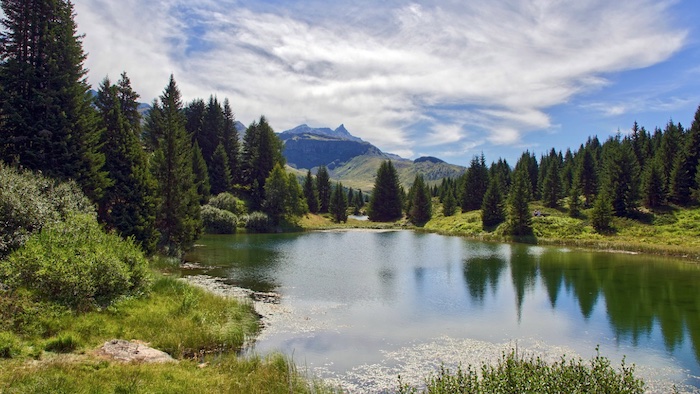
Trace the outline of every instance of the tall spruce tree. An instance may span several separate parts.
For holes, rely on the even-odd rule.
[[[556,152],[552,149],[545,164],[540,166],[541,171],[544,175],[541,182],[541,194],[543,202],[545,206],[553,208],[558,206],[558,201],[563,192],[560,171],[560,163],[558,158]]]
[[[112,85],[108,78],[104,79],[97,94],[96,105],[101,116],[101,124],[104,129],[102,147],[106,160],[105,168],[112,183],[105,191],[99,202],[99,217],[108,229],[114,229],[124,237],[132,236],[148,254],[155,252],[158,236],[155,225],[157,204],[156,183],[150,172],[146,155],[140,144],[140,115],[134,110],[138,96],[131,88],[128,77],[123,73],[118,85]]]
[[[304,196],[306,200],[309,212],[314,213],[318,213],[319,209],[319,203],[318,194],[314,180],[310,170],[308,170],[306,176],[304,180],[303,189]]]
[[[211,195],[211,185],[209,177],[209,170],[198,143],[195,139],[192,149],[192,169],[194,176],[194,181],[200,204],[203,205],[207,203]]]
[[[181,95],[172,75],[159,101],[156,100],[150,114],[152,120],[148,124],[163,135],[158,139],[152,163],[153,173],[158,183],[160,202],[156,222],[161,234],[159,245],[162,251],[168,255],[179,256],[192,245],[201,232],[202,226],[199,199],[193,173],[192,142],[185,129],[185,121],[182,111]]]
[[[239,185],[242,181],[240,158],[240,148],[239,133],[235,126],[236,122],[234,114],[231,108],[229,100],[225,98],[223,108],[224,123],[222,141],[224,148],[229,160],[228,164],[231,175],[232,185]]]
[[[329,175],[326,167],[322,165],[319,168],[316,175],[316,188],[318,193],[319,207],[319,213],[328,213],[330,204],[331,194],[331,185]]]
[[[697,108],[693,122],[686,136],[679,153],[676,157],[671,177],[671,192],[674,202],[683,205],[689,204],[692,200],[692,191],[698,187],[695,180],[696,176],[697,167],[700,162],[700,107]]]
[[[329,211],[333,219],[337,223],[346,222],[348,217],[347,212],[348,203],[346,195],[343,189],[342,183],[337,182],[332,191],[330,202]]]
[[[403,193],[399,181],[398,174],[390,160],[382,162],[378,170],[370,202],[369,215],[369,220],[374,221],[385,222],[399,220],[402,216],[402,197]]]
[[[513,182],[507,201],[507,214],[508,230],[511,235],[520,236],[532,234],[531,213],[529,207],[529,198],[530,178],[526,167],[515,170]]]
[[[215,150],[209,168],[209,178],[211,190],[211,194],[215,195],[232,190],[232,179],[229,164],[229,159],[223,144],[221,142]]]
[[[276,164],[284,166],[285,160],[282,154],[282,143],[276,135],[264,116],[261,116],[259,122],[253,122],[247,129],[244,138],[244,144],[242,158],[242,165],[244,181],[245,186],[250,190],[250,202],[252,209],[259,209],[262,205],[265,195],[264,187],[267,178]]]
[[[271,172],[265,183],[264,189],[265,193],[265,199],[262,207],[264,211],[270,218],[274,225],[278,225],[281,219],[287,211],[287,207],[289,203],[288,183],[287,176],[281,165],[277,163]]]
[[[501,181],[496,177],[490,179],[488,188],[484,197],[481,208],[482,224],[482,228],[487,229],[496,226],[503,222],[505,219],[505,214],[503,204],[503,197],[501,193]]]
[[[592,150],[589,148],[584,148],[578,152],[582,155],[574,177],[575,178],[574,182],[577,182],[581,188],[581,192],[584,197],[586,207],[590,207],[598,191],[598,187],[599,185],[596,164]]]
[[[479,156],[474,156],[471,161],[465,176],[463,185],[461,207],[463,212],[465,212],[480,209],[483,199],[485,193],[489,183],[488,179],[489,175],[488,169],[485,163],[485,158],[483,153]]]
[[[92,104],[92,99],[86,77],[87,71],[83,65],[86,58],[74,18],[74,8],[71,2],[66,0],[3,0],[1,4],[4,14],[0,36],[0,110],[2,116],[0,154],[5,162],[19,164],[26,168],[41,171],[45,174],[62,179],[75,179],[92,201],[98,201],[109,184],[107,173],[103,170],[104,156],[99,147],[102,129],[98,126],[99,118]]]
[[[639,194],[639,168],[630,141],[626,140],[620,141],[620,135],[608,139],[604,146],[604,152],[603,169],[604,177],[602,187],[610,198],[612,203],[614,212],[616,216],[626,216],[636,207]]]
[[[666,193],[662,170],[662,166],[657,157],[651,160],[648,160],[642,176],[642,197],[645,206],[649,208],[656,208],[662,206],[666,200]]]
[[[300,216],[305,214],[308,212],[308,208],[305,202],[303,191],[301,187],[295,174],[291,173],[287,173],[288,196],[287,207],[287,211],[290,216]]]
[[[422,175],[418,174],[415,178],[409,194],[411,197],[411,201],[410,208],[407,215],[410,221],[417,226],[422,226],[430,220],[432,216],[432,208],[431,193],[429,188],[425,183]]]
[[[574,182],[569,191],[569,216],[573,218],[578,218],[581,214],[581,201],[580,203],[581,190],[578,182]]]

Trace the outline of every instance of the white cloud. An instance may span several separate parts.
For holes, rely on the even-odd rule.
[[[95,86],[107,73],[113,78],[126,69],[139,93],[150,100],[161,92],[172,72],[186,97],[228,96],[239,119],[247,123],[264,113],[278,131],[306,122],[324,126],[345,123],[350,131],[388,151],[411,153],[419,143],[471,147],[476,143],[520,145],[524,133],[551,127],[546,109],[568,101],[576,95],[606,86],[608,73],[649,66],[669,58],[684,45],[687,33],[672,26],[667,17],[670,3],[647,0],[632,2],[587,1],[583,2],[530,0],[415,3],[393,8],[373,2],[354,5],[320,2],[268,5],[242,1],[180,0],[84,0],[76,4],[80,31],[88,34],[83,43],[89,55],[90,80]],[[406,131],[419,122],[430,124],[425,136],[417,138]]]

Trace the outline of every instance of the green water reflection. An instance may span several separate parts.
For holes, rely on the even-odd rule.
[[[402,231],[386,233],[353,232],[262,235],[206,236],[186,259],[205,267],[186,274],[204,273],[225,278],[232,284],[260,291],[275,291],[306,302],[337,302],[346,305],[333,320],[354,327],[350,337],[398,335],[391,343],[402,344],[410,339],[401,337],[400,331],[420,332],[427,336],[440,336],[449,328],[456,333],[462,327],[484,325],[483,334],[474,329],[465,335],[490,337],[489,325],[498,325],[506,337],[537,333],[560,343],[576,342],[587,334],[586,345],[599,343],[626,344],[636,349],[665,352],[692,375],[700,375],[700,268],[697,264],[663,258],[519,245],[487,244],[451,237]],[[542,319],[565,321],[567,326],[581,329],[566,333],[549,331]],[[371,320],[371,331],[364,332],[359,320]],[[284,347],[292,339],[286,338],[269,346]],[[343,342],[335,332],[333,342]],[[368,303],[372,304],[371,311],[363,310]],[[698,381],[690,379],[689,383],[698,386]]]

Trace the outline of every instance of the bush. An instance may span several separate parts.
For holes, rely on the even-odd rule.
[[[105,306],[120,296],[144,292],[149,286],[149,273],[146,259],[139,247],[130,239],[125,241],[115,234],[104,233],[93,215],[82,214],[68,217],[65,222],[48,223],[41,232],[31,237],[24,246],[11,254],[6,260],[0,261],[0,281],[12,288],[26,288],[35,292],[39,297],[81,310],[89,309],[94,306]]]
[[[206,232],[212,234],[233,234],[236,232],[236,228],[238,221],[238,217],[230,211],[217,208],[210,205],[204,205],[201,211],[201,215],[205,231]]]
[[[52,179],[26,171],[19,171],[0,163],[0,259],[4,258],[11,252],[24,244],[31,235],[39,231],[48,223],[54,223],[64,219],[69,215],[79,213],[94,213],[94,207],[75,182],[60,183]]]
[[[228,211],[234,214],[238,215],[246,213],[246,206],[244,202],[230,193],[225,192],[217,195],[209,200],[208,205],[223,210]]]
[[[253,212],[245,217],[245,227],[248,231],[260,233],[268,232],[272,229],[273,225],[272,221],[267,214],[259,212]]]

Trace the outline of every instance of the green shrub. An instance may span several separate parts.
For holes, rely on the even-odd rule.
[[[22,354],[21,340],[15,335],[13,333],[0,331],[0,358],[4,358],[7,359],[16,357]]]
[[[40,297],[60,303],[79,310],[85,310],[97,305],[106,305],[122,295],[144,292],[149,286],[149,274],[147,261],[139,247],[130,239],[125,241],[115,234],[103,232],[93,215],[82,214],[68,217],[66,221],[47,224],[41,232],[31,237],[24,246],[11,254],[6,260],[0,261],[0,281],[12,288],[24,287],[36,292]]]
[[[260,212],[252,212],[245,217],[245,227],[248,231],[253,232],[261,233],[268,232],[272,229],[273,225],[272,221],[267,214]]]
[[[0,259],[4,258],[12,251],[23,245],[32,234],[40,231],[44,225],[65,219],[68,215],[78,213],[94,213],[94,207],[75,182],[60,183],[52,179],[26,171],[19,171],[0,163]]]
[[[236,228],[238,221],[238,217],[230,211],[220,209],[210,205],[204,205],[201,211],[201,215],[204,227],[206,233],[215,234],[233,234],[236,232]]]
[[[246,207],[245,202],[230,193],[226,192],[217,195],[209,200],[208,204],[216,208],[223,210],[228,211],[234,214],[238,215],[246,213]]]

